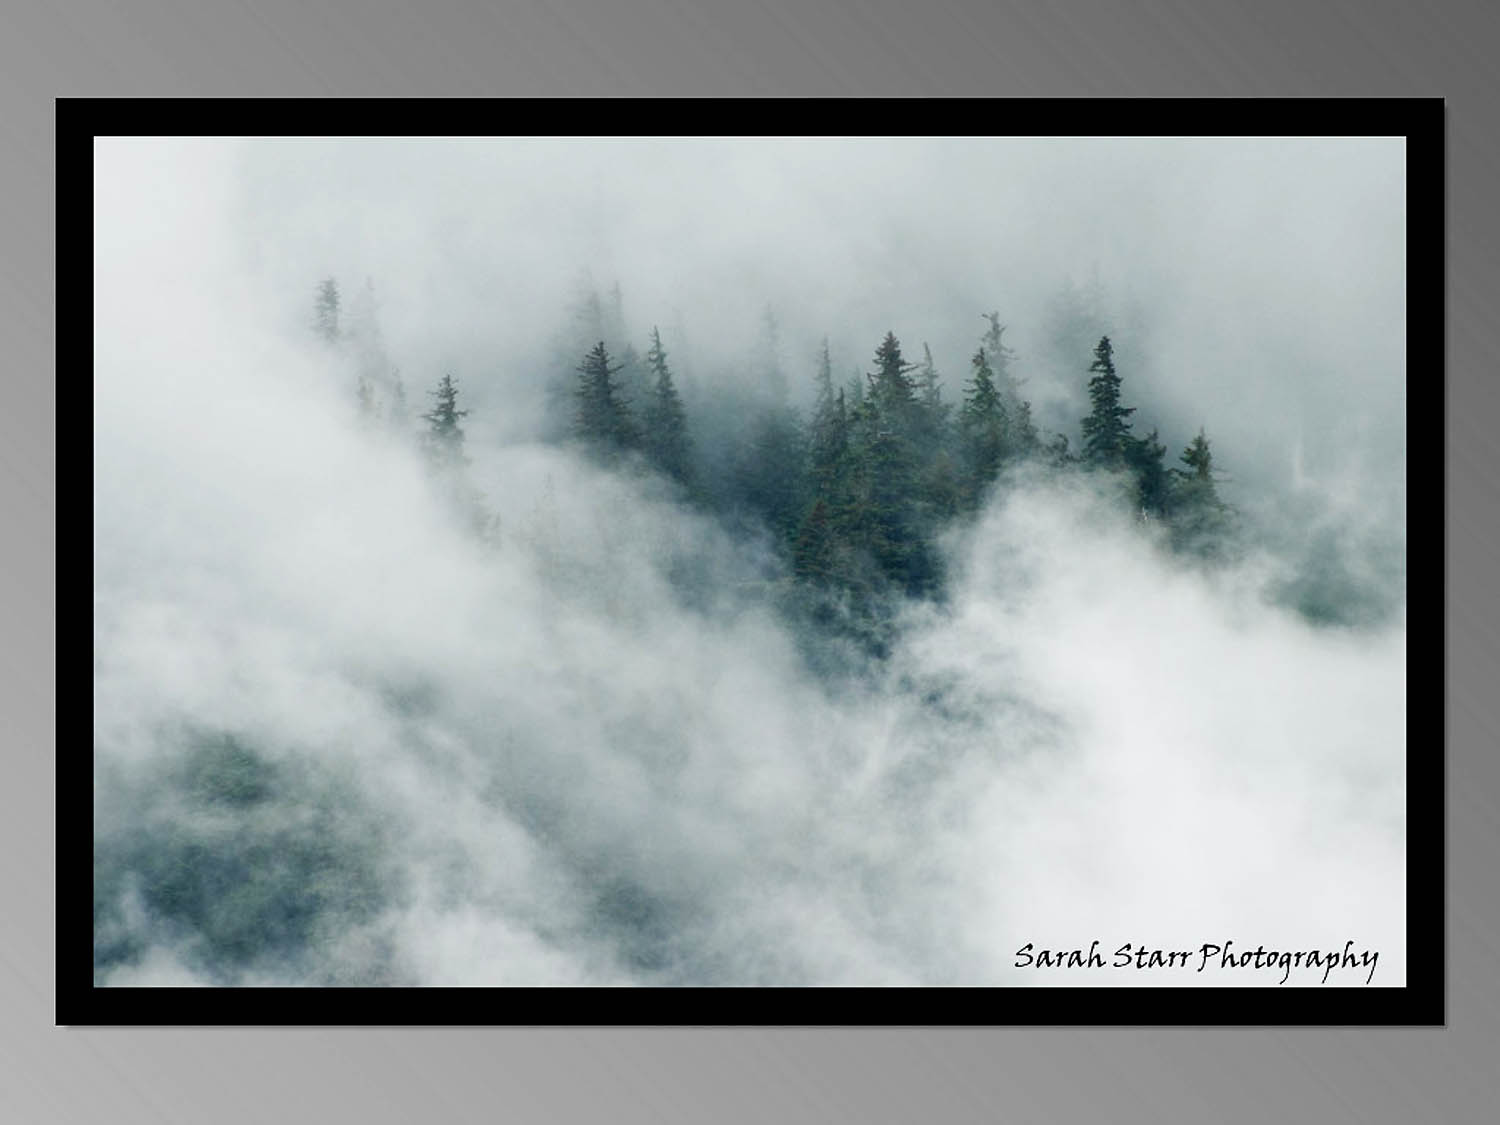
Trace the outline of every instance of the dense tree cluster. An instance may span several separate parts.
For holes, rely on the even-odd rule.
[[[826,338],[812,366],[812,404],[805,414],[792,407],[776,322],[767,310],[744,379],[693,401],[684,397],[658,327],[651,328],[643,357],[627,337],[618,285],[604,298],[588,287],[558,350],[560,374],[551,393],[553,439],[572,442],[607,466],[655,472],[676,483],[685,500],[713,512],[733,527],[760,529],[769,536],[791,584],[809,597],[869,615],[894,597],[942,598],[945,580],[936,538],[950,523],[977,514],[1013,467],[1098,475],[1119,487],[1142,522],[1160,525],[1171,548],[1208,559],[1225,553],[1232,538],[1233,513],[1218,495],[1209,440],[1201,430],[1170,469],[1158,431],[1135,435],[1113,344],[1104,332],[1091,341],[1092,363],[1075,363],[1090,406],[1077,425],[1081,443],[1075,455],[1064,433],[1042,440],[998,312],[989,312],[958,394],[949,402],[941,372],[927,344],[913,363],[892,331],[876,345],[867,369],[838,384]],[[375,327],[371,286],[348,326],[340,327],[338,287],[331,279],[321,283],[316,304],[316,332],[328,342],[351,341],[358,354],[357,401],[367,417],[384,412],[394,426],[405,415],[404,392]],[[435,471],[452,480],[468,465],[455,382],[445,374],[438,383],[421,442]],[[1077,347],[1080,325],[1091,329],[1100,322],[1078,290],[1066,289],[1048,331],[1053,348]]]

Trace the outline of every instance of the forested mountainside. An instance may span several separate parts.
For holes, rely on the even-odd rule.
[[[1383,149],[1250,152],[1108,145],[1111,192],[1094,192],[1091,144],[882,144],[235,143],[214,147],[101,138],[96,157],[93,882],[94,976],[99,985],[948,985],[1057,983],[1018,963],[1018,950],[1240,943],[1380,948],[1379,985],[1404,976],[1406,601],[1398,183],[1399,162]],[[1131,972],[1065,983],[1223,985],[1223,975]],[[1096,244],[1106,264],[1084,284],[1063,283],[1060,263],[1087,263]]]

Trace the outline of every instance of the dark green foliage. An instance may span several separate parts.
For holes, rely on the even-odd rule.
[[[922,492],[931,517],[940,524],[955,517],[963,509],[967,493],[964,475],[953,455],[945,448],[940,448],[926,467]]]
[[[1032,409],[1030,401],[1023,398],[1021,392],[1022,381],[1015,376],[1016,352],[1002,341],[1007,326],[1000,324],[998,311],[983,315],[990,324],[982,340],[993,371],[994,383],[1007,419],[1006,443],[1009,455],[1013,457],[1028,457],[1039,448],[1039,438],[1032,420]]]
[[[1126,446],[1126,462],[1136,478],[1138,505],[1144,514],[1155,517],[1165,515],[1169,510],[1171,498],[1170,478],[1164,463],[1166,448],[1160,442],[1157,430],[1153,429],[1144,439],[1128,439]]]
[[[245,971],[309,975],[325,983],[390,983],[395,966],[383,962],[330,964],[322,955],[322,940],[374,919],[400,891],[399,875],[385,863],[391,828],[365,801],[350,774],[316,766],[310,758],[267,755],[242,738],[226,733],[188,732],[179,747],[132,784],[114,778],[97,809],[94,848],[94,959],[96,975],[134,963],[151,944],[172,946],[189,967],[223,984],[237,984]]]
[[[971,360],[972,370],[959,420],[959,429],[963,451],[966,482],[964,491],[970,505],[975,507],[998,475],[1007,451],[1009,421],[1006,410],[993,377],[993,373],[985,350],[981,347]]]
[[[868,390],[853,420],[853,450],[846,479],[849,501],[842,523],[853,548],[871,557],[881,573],[903,590],[918,597],[935,591],[940,577],[937,557],[927,538],[926,514],[919,490],[923,469],[918,442],[922,427],[921,403],[896,336],[888,332],[875,354],[876,370],[868,376]]]
[[[645,411],[644,445],[647,456],[657,468],[685,486],[691,481],[691,445],[687,430],[685,413],[667,362],[667,354],[661,343],[658,330],[653,326],[650,347],[646,358],[654,381]]]
[[[644,361],[633,345],[627,342],[620,350],[614,383],[621,402],[627,404],[638,421],[643,423],[645,415],[649,410],[655,392],[656,380],[655,374],[648,362]]]
[[[765,407],[749,422],[749,442],[741,447],[734,483],[738,501],[758,517],[782,543],[788,543],[795,533],[806,504],[808,480],[804,471],[807,443],[798,415],[789,407]]]
[[[981,315],[990,324],[982,339],[983,344],[993,368],[998,374],[1000,385],[1008,391],[1012,389],[1009,385],[1011,363],[1016,357],[1014,351],[1003,343],[1003,335],[1008,326],[1000,324],[998,311]]]
[[[835,391],[832,378],[832,366],[828,339],[825,335],[821,345],[815,377],[815,413],[820,413],[831,407],[835,396]]]
[[[1082,461],[1090,467],[1117,468],[1124,467],[1131,437],[1128,419],[1135,409],[1120,406],[1121,379],[1115,372],[1112,347],[1107,336],[1101,338],[1094,351],[1094,360],[1088,370],[1095,373],[1089,382],[1088,388],[1092,411],[1081,424],[1083,438]]]
[[[825,340],[816,377],[816,396],[813,415],[809,429],[810,472],[812,489],[817,495],[835,501],[839,499],[844,476],[848,468],[851,428],[845,392],[841,387],[835,394],[832,383],[827,344]]]
[[[830,504],[820,497],[813,505],[797,534],[792,553],[793,571],[798,578],[817,583],[826,583],[833,577],[836,552],[836,543]]]
[[[940,574],[936,554],[924,535],[915,500],[915,471],[910,444],[893,430],[879,432],[867,452],[870,464],[869,508],[862,528],[864,544],[887,576],[912,596],[923,596],[935,591]]]
[[[1190,474],[1184,474],[1193,480],[1207,485],[1209,491],[1213,490],[1212,463],[1212,452],[1202,429],[1181,455],[1179,459],[1192,470]]]
[[[1159,433],[1134,437],[1109,335],[1096,335],[1088,385],[1090,406],[1076,453],[1061,433],[1040,440],[999,312],[982,313],[987,325],[961,396],[946,402],[941,374],[927,343],[920,364],[908,363],[893,332],[887,332],[875,351],[873,368],[838,386],[826,337],[815,362],[813,406],[805,421],[790,404],[775,317],[766,309],[754,348],[732,378],[712,389],[688,379],[682,392],[658,329],[652,328],[645,357],[637,357],[627,339],[620,286],[613,286],[606,297],[589,281],[577,303],[567,341],[587,333],[592,342],[570,381],[572,435],[608,463],[633,454],[685,487],[685,496],[742,529],[768,532],[783,571],[766,582],[806,586],[810,600],[797,611],[832,620],[862,645],[889,628],[902,596],[942,597],[942,567],[934,542],[952,520],[973,515],[1013,465],[1033,457],[1038,471],[1067,472],[1078,466],[1115,472],[1140,514],[1165,523],[1177,550],[1216,558],[1230,535],[1232,511],[1218,499],[1207,440],[1201,433],[1182,455],[1184,469],[1168,469]],[[389,394],[391,424],[398,427],[406,414],[401,379],[383,357],[369,291],[340,337],[337,288],[330,278],[320,289],[320,324],[326,338],[347,338],[366,359],[358,388],[363,412],[372,413],[377,395]],[[455,389],[444,377],[424,440],[433,462],[454,467],[466,464]],[[1072,348],[1083,331],[1103,325],[1098,284],[1087,292],[1066,288],[1046,329],[1055,348]],[[476,526],[493,541],[496,524],[472,495]],[[686,418],[690,406],[696,420],[691,438]]]
[[[1173,518],[1172,523],[1172,543],[1178,550],[1207,558],[1222,558],[1231,550],[1235,527],[1234,513],[1218,496],[1213,471],[1213,456],[1206,435],[1201,431],[1178,459],[1188,467],[1186,471],[1170,469]]]
[[[1010,416],[1010,429],[1012,449],[1017,457],[1029,457],[1041,449],[1040,437],[1032,418],[1032,407],[1029,400],[1017,400]]]
[[[1070,452],[1070,443],[1068,437],[1062,434],[1056,434],[1051,441],[1045,446],[1046,464],[1055,469],[1063,469],[1076,464],[1078,459]]]
[[[944,402],[942,396],[941,377],[935,365],[929,346],[923,343],[924,358],[919,370],[920,408],[918,412],[920,442],[926,452],[933,455],[942,443],[951,412],[951,406]]]
[[[575,391],[576,407],[574,434],[600,456],[610,460],[640,446],[640,434],[630,413],[629,406],[615,380],[619,367],[611,363],[605,343],[600,340],[577,369],[580,377]]]
[[[433,409],[422,416],[430,425],[424,437],[424,447],[431,464],[442,470],[454,470],[467,466],[468,460],[464,452],[465,435],[458,421],[470,412],[456,408],[457,389],[450,375],[444,375],[437,390],[428,393],[437,400]]]
[[[920,410],[916,384],[910,373],[916,368],[904,360],[899,342],[889,331],[876,352],[876,370],[867,376],[869,386],[866,402],[873,411],[872,420],[876,430],[898,435],[904,440],[911,441],[919,427]]]

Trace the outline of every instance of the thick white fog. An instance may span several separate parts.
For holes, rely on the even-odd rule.
[[[1018,949],[1250,947],[1380,951],[1373,985],[1405,984],[1405,158],[1400,140],[105,141],[95,143],[94,816],[96,979],[105,984],[508,984],[1275,985],[1280,971],[1047,971],[1015,967]],[[765,593],[784,576],[769,539],[689,504],[657,477],[605,468],[545,435],[548,371],[580,291],[616,285],[635,348],[659,325],[700,435],[735,424],[692,413],[718,386],[750,378],[748,356],[771,309],[792,405],[806,410],[824,335],[839,382],[865,370],[888,329],[916,359],[927,342],[953,403],[991,310],[999,310],[1041,429],[1078,438],[1088,360],[1070,369],[1045,328],[1067,282],[1098,299],[1140,433],[1158,426],[1170,463],[1203,426],[1250,539],[1232,565],[1196,566],[1086,476],[1016,467],[977,516],[941,537],[950,582],[943,600],[906,602],[884,660],[810,642]],[[351,365],[312,332],[316,285],[333,275],[350,302],[372,278],[383,342],[410,395],[411,435],[360,422]],[[442,374],[458,380],[472,483],[497,522],[479,536],[429,474],[413,437]],[[1343,616],[1297,611],[1302,588],[1357,607]],[[1334,970],[1328,985],[1362,985],[1364,968]],[[1286,985],[1318,985],[1323,973],[1295,970]]]

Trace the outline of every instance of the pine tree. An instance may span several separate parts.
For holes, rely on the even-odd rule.
[[[645,359],[655,379],[645,411],[645,450],[653,464],[680,483],[688,485],[691,474],[691,447],[686,425],[685,412],[674,384],[657,328],[652,328],[650,348]]]
[[[1008,454],[1019,456],[1029,455],[1040,447],[1039,436],[1033,423],[1031,402],[1021,397],[1021,388],[1024,381],[1016,377],[1013,368],[1018,355],[1002,339],[1007,326],[999,323],[999,311],[981,315],[990,323],[982,339],[991,364],[995,385],[1006,414]]]
[[[451,376],[445,374],[440,382],[437,390],[428,393],[437,400],[434,409],[421,416],[430,423],[423,443],[430,461],[438,469],[451,470],[462,468],[469,463],[464,453],[464,433],[458,420],[467,416],[470,411],[456,409],[457,390]]]
[[[1010,377],[1010,366],[1017,354],[1003,342],[1003,335],[1008,326],[999,323],[999,311],[980,315],[990,324],[982,339],[982,341],[998,384],[1003,393]]]
[[[916,477],[909,444],[892,430],[881,430],[865,453],[868,463],[867,517],[861,530],[863,542],[887,577],[896,582],[911,596],[922,596],[935,590],[938,578],[937,559],[922,531],[915,503]]]
[[[909,374],[915,368],[904,360],[898,339],[889,331],[876,352],[876,370],[868,376],[868,391],[854,419],[849,533],[855,545],[869,552],[887,578],[899,584],[909,595],[920,596],[935,590],[939,579],[936,557],[925,537],[919,498],[920,467],[915,439],[920,432],[920,404],[916,384]]]
[[[1095,350],[1095,358],[1088,371],[1097,373],[1089,380],[1088,387],[1092,411],[1081,423],[1083,439],[1082,459],[1087,465],[1108,468],[1120,468],[1126,459],[1130,436],[1128,418],[1136,409],[1120,407],[1121,380],[1115,371],[1110,340],[1107,336],[1101,338]]]
[[[315,308],[315,331],[326,343],[337,343],[342,336],[339,322],[340,298],[336,279],[329,277],[320,282]]]
[[[835,395],[832,378],[831,360],[828,337],[824,336],[822,343],[815,378],[815,398],[814,413],[816,417],[831,410]]]
[[[1168,513],[1171,498],[1170,479],[1164,464],[1166,449],[1160,442],[1158,431],[1154,428],[1145,438],[1127,440],[1125,459],[1136,476],[1138,504],[1142,514],[1151,517],[1158,517]]]
[[[925,410],[935,415],[942,410],[940,379],[928,344],[924,340],[923,347],[924,358],[919,367],[920,375],[918,381],[920,389],[920,400]]]
[[[959,427],[968,484],[965,490],[971,504],[977,505],[985,490],[997,477],[1007,452],[1008,418],[985,350],[981,347],[972,359],[972,372],[959,418]]]
[[[836,545],[831,509],[827,501],[818,498],[799,529],[793,548],[793,572],[800,579],[817,583],[827,582],[834,577]]]
[[[1214,487],[1212,471],[1212,455],[1209,443],[1202,428],[1200,432],[1180,456],[1180,460],[1189,466],[1192,472],[1183,476],[1205,487],[1209,494],[1213,494]]]
[[[644,362],[633,344],[626,342],[619,352],[614,384],[621,401],[630,404],[644,414],[655,394],[655,376],[648,362]]]
[[[1077,459],[1070,451],[1070,443],[1068,437],[1062,434],[1055,434],[1052,439],[1045,447],[1046,463],[1055,468],[1065,468],[1076,463]]]
[[[815,403],[808,436],[809,467],[812,493],[838,503],[839,478],[844,469],[850,443],[850,428],[844,388],[834,392],[828,343],[825,337],[815,377]]]
[[[589,353],[577,370],[580,376],[576,391],[575,435],[607,459],[616,457],[640,445],[639,434],[629,412],[629,406],[613,378],[620,368],[611,364],[605,343],[601,340]]]
[[[875,411],[877,424],[880,428],[910,439],[915,428],[918,400],[916,384],[909,374],[916,368],[904,360],[899,342],[892,332],[888,332],[876,352],[876,371],[868,375],[869,389],[868,399]]]
[[[923,347],[924,358],[920,365],[917,383],[919,390],[916,436],[920,460],[928,464],[944,450],[951,408],[942,398],[940,374],[936,368],[929,346],[924,342]]]
[[[806,436],[796,411],[786,406],[765,406],[753,417],[749,429],[749,441],[742,450],[734,474],[734,487],[740,500],[764,522],[782,544],[788,543],[795,534],[800,517],[805,509],[807,478],[804,472],[807,456]]]
[[[1221,555],[1227,548],[1233,529],[1233,513],[1218,496],[1213,469],[1213,457],[1208,440],[1202,429],[1179,457],[1189,470],[1171,469],[1173,543],[1178,549],[1210,557]]]

